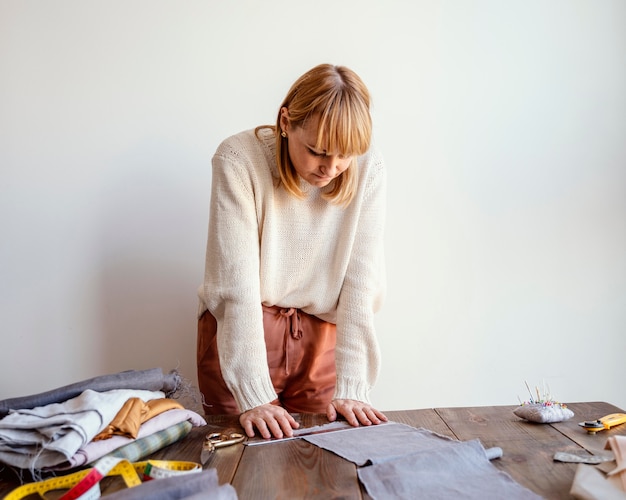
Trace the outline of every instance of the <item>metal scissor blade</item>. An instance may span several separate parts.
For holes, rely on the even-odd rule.
[[[210,441],[206,441],[203,443],[200,460],[203,466],[204,466],[208,463],[215,453],[215,447]]]
[[[237,432],[231,432],[229,433],[213,433],[206,435],[202,448],[201,457],[201,462],[203,466],[207,464],[218,448],[222,448],[234,445],[243,442],[246,436]]]

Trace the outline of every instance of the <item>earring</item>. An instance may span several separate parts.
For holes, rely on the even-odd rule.
[[[284,131],[281,132],[281,137],[286,138],[287,136],[286,132]]]

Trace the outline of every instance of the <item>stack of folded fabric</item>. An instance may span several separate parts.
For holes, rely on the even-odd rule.
[[[0,462],[11,466],[29,470],[37,477],[41,471],[69,469],[86,465],[108,455],[136,461],[186,436],[193,426],[207,425],[205,420],[198,414],[183,407],[174,398],[181,385],[181,378],[175,371],[165,375],[158,368],[144,371],[128,371],[94,378],[36,395],[0,401]]]

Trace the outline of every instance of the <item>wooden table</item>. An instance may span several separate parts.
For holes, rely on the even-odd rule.
[[[585,420],[593,420],[610,413],[624,412],[618,408],[605,402],[568,404],[575,414],[571,420],[554,424],[538,424],[526,422],[513,414],[514,406],[476,407],[427,409],[385,412],[390,420],[426,429],[464,441],[478,438],[486,449],[497,446],[503,449],[503,457],[492,461],[495,466],[511,475],[517,482],[547,499],[571,499],[569,492],[577,464],[552,461],[556,451],[579,452],[585,449],[592,454],[603,450],[608,436],[626,434],[626,424],[592,435],[577,424]],[[257,446],[236,445],[218,450],[207,466],[216,468],[221,483],[229,482],[234,486],[240,499],[282,498],[287,499],[312,498],[369,498],[357,479],[356,465],[300,439]],[[199,461],[201,443],[205,433],[226,430],[241,430],[236,417],[208,417],[206,427],[196,428],[184,439],[152,455],[156,459]],[[4,495],[17,485],[6,469],[0,476],[0,495]],[[311,426],[326,422],[324,415],[298,415],[302,426]]]

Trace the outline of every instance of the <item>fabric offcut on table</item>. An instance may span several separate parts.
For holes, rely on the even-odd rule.
[[[227,483],[219,485],[216,469],[209,469],[197,473],[187,474],[144,482],[140,485],[103,496],[108,500],[142,500],[146,499],[155,500],[237,500],[237,493],[233,486]]]
[[[626,493],[626,436],[612,436],[607,439],[606,449],[612,450],[616,461],[617,467],[608,473],[609,476],[618,478],[621,485],[621,489]]]
[[[160,368],[145,370],[130,370],[108,375],[94,377],[48,391],[28,396],[7,399],[0,401],[0,418],[6,416],[10,410],[30,409],[55,403],[59,403],[78,396],[88,389],[98,392],[105,392],[116,389],[142,390],[153,391],[162,391],[168,398],[181,387],[182,379],[176,370],[164,375]]]
[[[580,500],[626,500],[626,436],[609,436],[607,440],[605,449],[611,450],[615,458],[615,462],[605,462],[598,466],[594,466],[582,464],[578,465],[570,492],[573,497]]]
[[[359,479],[373,499],[413,498],[428,499],[439,499],[444,498],[529,500],[542,498],[531,491],[521,486],[508,475],[491,464],[484,448],[478,440],[458,441],[422,428],[418,429],[404,424],[392,422],[382,425],[356,428],[349,430],[302,437],[307,441],[332,452],[360,466],[358,473]]]
[[[53,466],[68,460],[83,446],[90,441],[112,420],[127,400],[136,396],[145,401],[164,397],[164,392],[152,391],[117,389],[101,393],[91,390],[87,390],[77,397],[68,400],[62,403],[55,403],[31,409],[14,410],[0,421],[0,461],[16,467],[33,470]]]

